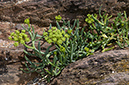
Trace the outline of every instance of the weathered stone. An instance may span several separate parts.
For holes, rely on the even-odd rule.
[[[106,11],[110,14],[114,16],[116,16],[118,12],[121,12],[126,11],[128,16],[129,14],[128,10],[129,6],[129,1],[127,0],[43,0],[39,1],[34,1],[24,2],[20,4],[11,3],[5,4],[1,3],[0,8],[0,20],[6,21],[17,22],[23,22],[28,17],[30,17],[31,23],[36,24],[40,26],[49,26],[49,25],[51,22],[54,26],[55,24],[55,20],[54,18],[55,16],[60,14],[63,18],[63,19],[67,20],[71,20],[73,22],[74,19],[79,19],[81,23],[81,25],[83,25],[85,24],[84,20],[87,16],[88,13],[98,13],[98,11],[101,5],[102,5],[102,12],[105,11]]]
[[[102,12],[106,11],[110,14],[114,16],[119,12],[121,12],[126,11],[128,16],[129,14],[128,10],[129,6],[129,0],[41,0],[37,0],[33,1],[20,3],[14,3],[10,2],[6,3],[0,3],[0,21],[6,21],[23,23],[26,18],[30,17],[30,22],[41,26],[49,26],[50,22],[53,25],[55,25],[55,16],[59,14],[64,18],[62,19],[69,20],[80,19],[81,23],[81,25],[85,24],[84,19],[88,16],[85,16],[89,13],[98,13],[99,8],[102,4]],[[128,50],[119,50],[117,51],[111,51],[100,54],[96,54],[92,56],[88,56],[88,57],[71,64],[65,68],[61,74],[50,83],[53,85],[63,85],[76,84],[74,85],[87,84],[105,85],[110,84],[108,85],[115,84],[127,84],[129,81],[129,65],[128,60],[129,62],[129,57]],[[20,48],[13,48],[15,47],[8,48],[0,47],[0,84],[5,84],[14,85],[25,84],[30,77],[30,81],[31,80],[37,75],[33,75],[34,77],[26,75],[26,74],[23,75],[21,71],[19,71],[21,64],[17,63],[19,60],[19,58],[23,58],[24,57],[20,54],[23,52],[23,46],[18,47]],[[9,26],[13,29],[6,29],[7,24],[6,26],[0,24],[0,39],[8,40],[7,39],[8,35],[10,35],[10,32],[14,31],[13,27],[14,28],[18,29],[22,29],[22,27],[18,25],[13,26]],[[37,32],[42,35],[42,30],[36,27],[36,32]],[[43,47],[47,47],[50,45],[46,43]],[[1,27],[5,27],[5,28],[1,28]],[[51,50],[55,48],[53,46],[53,48]],[[1,42],[0,45],[1,47]]]
[[[65,68],[64,69],[61,74],[50,83],[50,85],[105,85],[126,84],[129,82],[129,50],[115,50],[113,51],[105,52],[100,54],[96,54],[91,56],[89,56],[81,60],[76,61],[76,62],[69,65]]]
[[[34,73],[27,74],[22,72],[20,69],[21,67],[25,67],[21,64],[25,61],[23,53],[24,46],[22,45],[17,46],[19,47],[14,47],[13,45],[14,41],[12,41],[8,40],[8,37],[12,31],[13,33],[15,29],[16,29],[20,30],[24,28],[21,25],[21,24],[5,22],[0,22],[0,32],[1,30],[0,39],[0,85],[25,85],[30,81],[32,81],[34,83],[33,79],[38,77],[38,74]],[[40,28],[37,26],[33,25],[31,26],[35,26],[33,27],[38,29],[35,29],[35,32],[38,32],[38,34],[42,35],[43,31],[43,29],[47,30],[47,27]],[[50,47],[50,44],[44,43],[41,47],[43,48],[40,48],[44,51],[46,50],[49,45]],[[29,27],[27,25],[23,24],[25,27],[25,28]],[[50,50],[55,49],[54,45]],[[36,43],[36,48],[37,46],[37,41]],[[41,44],[43,42],[42,40]]]

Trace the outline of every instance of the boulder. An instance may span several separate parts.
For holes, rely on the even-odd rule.
[[[33,0],[29,1],[23,2],[19,4],[13,3],[0,3],[0,21],[4,21],[17,22],[21,22],[23,23],[26,18],[30,17],[31,23],[36,24],[40,26],[49,26],[50,23],[52,23],[52,25],[55,25],[56,21],[55,20],[55,16],[59,15],[60,14],[63,18],[63,19],[67,20],[71,20],[72,23],[74,19],[79,19],[81,23],[81,26],[85,25],[85,23],[84,21],[87,16],[88,13],[98,13],[98,11],[101,5],[102,5],[102,12],[106,11],[114,16],[116,16],[118,12],[121,12],[126,11],[128,16],[129,14],[128,10],[129,6],[129,0]]]
[[[72,63],[64,68],[61,74],[56,78],[49,84],[47,85],[125,85],[129,84],[129,50],[113,50],[115,51],[110,51],[99,54],[92,55],[85,58],[77,61],[73,63]]]

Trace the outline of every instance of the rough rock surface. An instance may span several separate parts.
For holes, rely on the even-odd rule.
[[[128,10],[129,6],[129,0],[35,0],[32,2],[28,2],[18,3],[20,4],[10,2],[6,3],[0,3],[0,21],[5,21],[21,23],[25,20],[23,19],[30,17],[31,22],[40,26],[48,26],[50,23],[55,24],[55,20],[54,17],[59,14],[66,20],[73,20],[79,18],[83,26],[85,17],[86,18],[87,13],[98,13],[99,8],[103,3],[102,11],[106,11],[114,16],[116,16],[117,13],[121,11],[121,12],[126,11],[128,16],[129,14]],[[93,55],[83,59],[71,64],[65,68],[61,74],[61,75],[54,79],[52,83],[50,84],[60,85],[64,85],[62,84],[68,85],[73,84],[78,85],[83,84],[87,84],[94,85],[92,84],[104,85],[125,84],[129,83],[129,57],[128,50],[119,50],[117,51],[111,51],[100,54]],[[28,81],[32,80],[36,75],[27,74],[23,74],[19,69],[21,65],[19,61],[19,57],[22,57],[21,54],[23,51],[23,47],[21,46],[18,48],[14,48],[12,45],[13,42],[7,41],[7,37],[11,34],[9,33],[15,30],[14,28],[20,29],[22,28],[18,25],[8,24],[9,25],[0,23],[0,84],[3,85],[17,85],[24,84]],[[36,31],[40,34],[42,34],[42,29],[38,28],[37,26]],[[10,25],[10,29],[6,26]],[[46,47],[49,45],[47,44],[44,46]]]
[[[15,23],[4,22],[0,22],[0,85],[25,85],[30,81],[34,82],[33,81],[33,79],[38,77],[38,74],[34,73],[30,74],[23,73],[20,69],[22,67],[23,67],[21,63],[24,61],[23,50],[24,47],[21,45],[17,47],[14,47],[13,44],[15,42],[8,40],[8,37],[12,31],[13,33],[15,29],[22,29],[21,24]],[[38,26],[34,25],[33,26],[38,29],[35,30],[35,31],[42,35],[43,28],[44,29],[46,30],[47,27],[39,28]],[[47,44],[45,44],[42,46],[47,48],[49,45]],[[27,27],[26,25],[23,26]]]
[[[31,23],[36,24],[40,26],[48,26],[51,22],[54,26],[55,22],[54,16],[55,18],[55,16],[60,14],[65,20],[69,20],[80,19],[82,26],[84,23],[84,19],[85,19],[87,14],[90,13],[98,13],[98,11],[101,5],[103,5],[102,7],[102,11],[106,11],[114,16],[116,16],[118,12],[121,12],[126,11],[128,16],[129,14],[128,10],[129,8],[129,0],[35,0],[32,2],[24,2],[20,4],[13,3],[9,3],[3,4],[5,3],[0,3],[0,21],[5,21],[18,22],[22,22],[28,17],[30,17]]]
[[[54,79],[50,85],[128,85],[129,83],[129,50],[113,50],[115,51],[110,51],[99,54],[91,55],[93,56],[88,56],[88,57],[81,60],[76,61],[76,62],[71,64],[66,67],[58,77]]]

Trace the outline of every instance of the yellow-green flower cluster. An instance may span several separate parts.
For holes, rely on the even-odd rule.
[[[91,50],[87,47],[84,48],[85,52],[87,52],[86,56],[93,55],[94,50]]]
[[[86,47],[83,49],[87,52],[89,52],[89,48]]]
[[[61,45],[66,39],[67,38],[69,38],[69,35],[65,33],[65,31],[64,30],[60,30],[55,27],[52,27],[52,29],[49,29],[48,32],[44,32],[43,35],[45,39],[49,44],[54,43],[59,44],[57,45]]]
[[[19,45],[20,44],[24,44],[25,42],[29,42],[31,40],[29,39],[27,34],[25,34],[26,31],[25,30],[21,30],[21,33],[19,30],[15,30],[15,34],[13,31],[11,34],[8,38],[10,40],[11,40],[15,41],[14,45],[15,47]]]
[[[60,46],[60,50],[61,52],[65,52],[66,49],[62,46]]]
[[[57,51],[56,52],[55,50],[54,55],[57,55]]]
[[[24,20],[24,23],[28,25],[30,28],[30,20],[29,19],[31,18],[28,18]]]
[[[121,26],[123,27],[125,23],[122,21],[121,22]]]
[[[87,17],[85,20],[86,22],[90,24],[94,22],[94,21],[91,14],[87,14],[88,19]],[[94,17],[97,18],[97,14],[94,14]]]
[[[69,35],[70,34],[71,34],[73,30],[71,30],[71,29],[67,31]]]
[[[58,22],[63,18],[59,15],[57,16],[55,16],[56,21],[58,21]]]

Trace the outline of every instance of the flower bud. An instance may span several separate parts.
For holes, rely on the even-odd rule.
[[[63,35],[67,38],[69,38],[69,35],[67,34]]]
[[[11,36],[8,37],[9,40],[13,40]]]
[[[44,32],[43,35],[46,36],[49,34],[46,32]]]
[[[67,39],[64,37],[63,36],[62,41],[65,41]]]
[[[49,36],[45,37],[46,42],[49,38],[47,37]]]
[[[19,37],[20,41],[22,38],[20,35]]]
[[[64,47],[62,45],[60,48],[60,51],[65,52],[66,51]]]
[[[56,34],[51,35],[55,38],[56,38]]]
[[[31,40],[28,38],[26,38],[25,41],[28,42]]]
[[[56,27],[52,27],[52,30],[56,30],[57,28]]]
[[[63,18],[59,15],[57,16],[55,16],[56,21],[58,21],[58,22]]]
[[[16,37],[14,37],[14,41],[18,41],[18,38]]]
[[[26,42],[24,40],[20,40],[20,43],[23,44]]]
[[[13,32],[12,31],[11,36],[14,36],[15,33]]]
[[[27,32],[25,30],[21,30],[22,34],[23,33]]]
[[[21,32],[19,30],[15,30],[16,34],[19,34]]]
[[[60,38],[60,35],[57,35],[56,38]]]
[[[24,38],[27,38],[29,36],[27,34],[23,34]]]
[[[72,30],[68,30],[68,34],[71,34]]]
[[[85,19],[86,22],[90,24],[94,22],[94,21],[91,16],[93,15],[88,14],[87,17],[89,17]],[[95,17],[96,17],[96,16],[95,15]]]
[[[124,23],[122,23],[121,25],[123,28],[124,24]]]
[[[57,43],[59,45],[61,45],[62,44],[62,40],[58,40]]]
[[[50,33],[53,31],[50,29],[47,31]]]
[[[51,39],[55,42],[57,41],[57,38],[55,38]]]
[[[57,33],[55,32],[57,31],[53,31],[53,34]]]
[[[50,44],[53,42],[51,41],[53,40],[49,39],[46,41]]]
[[[87,52],[89,52],[89,48],[86,47],[83,49]]]
[[[53,36],[53,33],[49,33],[49,36]]]
[[[60,38],[63,38],[63,35],[60,34]]]
[[[55,30],[57,31],[57,34],[61,32],[60,31],[59,29]]]
[[[66,31],[62,30],[62,34],[65,34],[65,32]]]
[[[16,36],[18,36],[22,37],[23,35],[20,33],[20,34]]]
[[[54,55],[57,55],[57,52],[55,50]]]
[[[30,21],[28,17],[27,19],[24,20],[24,23],[29,25]]]
[[[14,45],[16,47],[20,44],[18,42],[14,42],[13,46]]]

